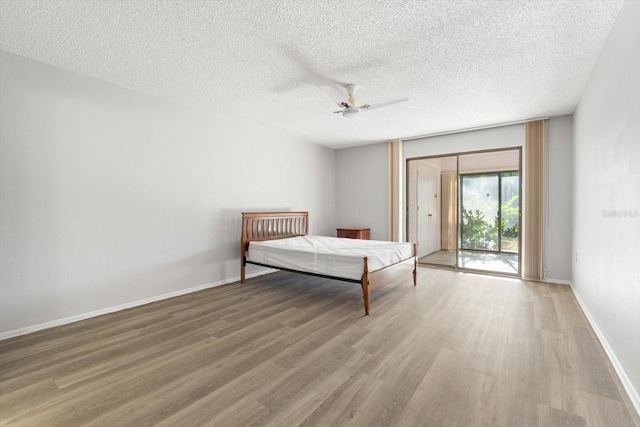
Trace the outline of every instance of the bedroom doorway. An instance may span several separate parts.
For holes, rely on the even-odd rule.
[[[521,148],[457,154],[443,156],[413,159],[407,159],[407,240],[417,243],[419,263],[425,265],[519,276],[521,271],[520,243],[521,201]]]
[[[457,156],[452,156],[418,159],[408,161],[408,185],[407,232],[408,240],[417,244],[417,251],[419,262],[451,268],[456,268],[457,232]]]
[[[437,182],[437,170],[432,166],[427,163],[418,164],[417,179],[417,211],[417,216],[418,252],[418,258],[423,257],[438,250],[438,228],[439,210],[437,204],[438,199]]]

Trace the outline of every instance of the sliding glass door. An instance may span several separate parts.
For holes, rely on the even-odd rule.
[[[407,162],[407,240],[416,243],[419,263],[454,268],[456,264],[457,236],[457,156],[451,156],[412,160]]]
[[[501,186],[500,219],[500,235],[501,239],[500,252],[515,253],[519,253],[520,194],[520,178],[518,170],[510,172],[504,172],[500,174]]]
[[[407,160],[407,240],[417,244],[420,264],[473,271],[480,271],[519,276],[521,271],[520,242],[520,179],[521,151],[518,147],[510,149],[456,154]]]
[[[519,204],[519,174],[517,170],[507,172],[500,172],[460,175],[460,249],[490,252],[518,252]]]
[[[500,195],[498,174],[475,174],[471,175],[460,175],[460,205],[461,209],[460,216],[460,249],[466,250],[499,251],[500,245],[499,212]]]

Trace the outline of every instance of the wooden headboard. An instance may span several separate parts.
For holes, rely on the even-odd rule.
[[[278,239],[299,236],[308,234],[309,229],[308,212],[248,212],[242,214],[241,249],[241,282],[244,282],[246,260],[245,256],[250,241],[258,241]]]

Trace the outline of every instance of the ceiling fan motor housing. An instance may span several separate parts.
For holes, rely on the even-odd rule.
[[[355,118],[359,113],[359,109],[356,107],[347,107],[342,111],[343,117],[348,118]]]

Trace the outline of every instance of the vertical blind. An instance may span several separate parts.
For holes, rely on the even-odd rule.
[[[524,242],[523,277],[527,279],[539,280],[543,279],[543,261],[542,257],[543,245],[543,196],[544,188],[543,184],[544,136],[544,120],[539,120],[525,123],[525,175]]]
[[[457,248],[456,238],[457,238],[457,190],[457,173],[441,173],[441,180],[441,250],[455,251]]]
[[[389,165],[388,169],[389,175],[389,240],[397,242],[402,241],[403,232],[402,227],[403,227],[402,196],[402,174],[403,168],[402,162],[403,158],[402,141],[398,140],[388,142],[388,153]]]

